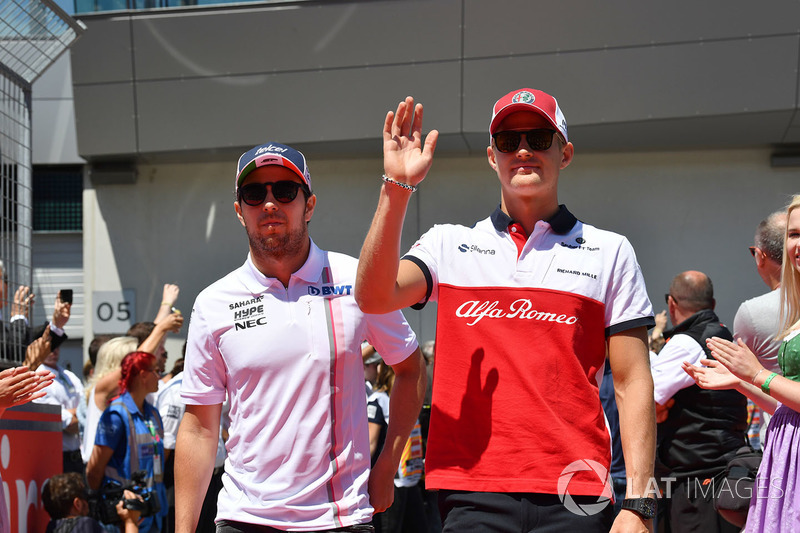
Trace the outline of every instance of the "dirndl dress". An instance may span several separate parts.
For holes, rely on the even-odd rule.
[[[767,429],[762,461],[758,471],[753,496],[750,503],[745,531],[754,533],[759,532],[793,533],[800,532],[800,413],[784,405],[779,403]],[[783,341],[779,354],[779,363],[785,376],[796,380],[800,369],[800,331],[795,331]]]

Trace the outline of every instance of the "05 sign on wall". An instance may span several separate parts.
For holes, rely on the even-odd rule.
[[[98,334],[106,334],[125,333],[135,322],[136,313],[135,289],[124,289],[120,291],[93,291],[93,333]]]

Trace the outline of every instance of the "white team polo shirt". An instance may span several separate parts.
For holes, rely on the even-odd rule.
[[[322,251],[312,242],[307,262],[291,276],[288,288],[258,271],[249,256],[244,265],[202,291],[195,301],[188,333],[182,396],[187,404],[221,404],[229,391],[231,420],[222,490],[219,496],[217,518],[301,531],[328,529],[369,522],[373,511],[368,500],[367,488],[370,460],[361,343],[369,340],[389,365],[401,362],[418,347],[415,335],[399,311],[384,315],[362,314],[353,297],[357,259],[341,254]]]
[[[470,228],[457,225],[437,225],[423,235],[404,258],[419,264],[428,281],[429,299],[437,301],[437,337],[431,417],[426,462],[426,487],[438,489],[556,494],[563,470],[574,461],[591,460],[610,467],[610,440],[599,398],[607,336],[636,327],[653,325],[653,315],[643,278],[630,243],[622,236],[581,223],[563,205],[550,221],[539,221],[519,250],[509,231],[510,218],[498,208],[493,215]],[[575,472],[568,481],[570,494],[601,496],[606,488],[593,470]]]

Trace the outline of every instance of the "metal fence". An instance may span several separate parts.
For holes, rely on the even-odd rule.
[[[13,366],[23,361],[25,348],[29,339],[30,302],[25,297],[25,287],[30,287],[32,282],[32,261],[31,238],[32,233],[31,100],[32,84],[84,30],[85,26],[72,19],[50,0],[0,0],[0,273],[0,366]]]

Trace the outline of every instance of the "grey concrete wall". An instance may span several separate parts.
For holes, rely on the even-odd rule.
[[[84,161],[78,154],[70,59],[69,54],[64,54],[42,74],[32,86],[32,164],[82,164]]]
[[[626,154],[585,154],[578,146],[575,161],[560,176],[560,198],[582,221],[625,234],[634,245],[656,310],[664,308],[663,297],[674,274],[695,268],[709,273],[715,285],[719,315],[730,325],[739,302],[766,291],[748,253],[757,223],[767,214],[784,206],[798,189],[800,169],[771,169],[768,150],[661,152]],[[247,251],[246,237],[232,209],[233,161],[214,163],[141,165],[137,185],[100,185],[86,193],[97,201],[87,202],[85,241],[86,292],[133,287],[137,292],[139,321],[156,315],[163,282],[178,282],[182,288],[178,306],[187,314],[198,291],[244,262]],[[373,215],[380,184],[382,162],[378,157],[349,160],[325,159],[308,153],[318,204],[309,231],[320,246],[357,256]],[[403,249],[407,249],[422,232],[439,221],[471,224],[489,214],[500,201],[496,178],[483,157],[440,157],[412,201],[404,228]],[[406,315],[423,340],[434,337],[434,311],[407,311]]]
[[[657,311],[672,276],[685,269],[701,269],[714,280],[721,319],[730,324],[740,300],[765,292],[747,251],[757,222],[798,192],[800,168],[772,168],[771,151],[800,142],[797,120],[800,4],[792,0],[776,0],[767,7],[742,0],[664,3],[611,0],[602,3],[574,0],[548,4],[523,0],[389,0],[240,6],[82,17],[89,29],[71,50],[79,154],[94,164],[118,159],[136,168],[136,181],[113,185],[88,181],[84,215],[84,263],[87,300],[94,290],[136,289],[138,321],[154,317],[164,282],[178,282],[182,289],[178,307],[187,312],[198,291],[245,260],[246,238],[232,211],[232,177],[235,158],[245,149],[269,139],[297,145],[309,156],[319,203],[310,231],[319,245],[357,255],[373,213],[382,168],[379,136],[382,117],[409,93],[426,105],[425,126],[443,132],[434,168],[412,203],[405,228],[403,248],[435,222],[471,223],[489,214],[499,200],[496,179],[485,162],[486,131],[491,103],[506,91],[527,85],[556,94],[569,122],[577,157],[561,178],[561,199],[584,221],[628,235],[636,249]],[[433,336],[433,311],[406,313],[423,340]]]
[[[546,90],[560,98],[574,139],[587,150],[669,149],[758,146],[800,142],[797,118],[800,4],[792,0],[776,0],[767,8],[742,0],[638,2],[632,0],[541,2],[522,0],[389,0],[228,6],[200,10],[84,15],[88,30],[72,49],[80,154],[92,159],[170,154],[178,158],[187,151],[246,148],[266,136],[297,144],[313,144],[337,154],[370,152],[376,132],[374,120],[409,93],[425,103],[431,120],[443,133],[441,149],[461,155],[482,152],[490,105],[505,92],[527,85]]]

